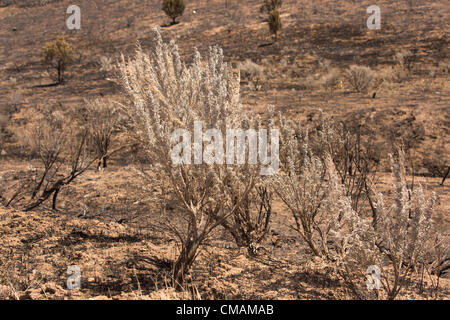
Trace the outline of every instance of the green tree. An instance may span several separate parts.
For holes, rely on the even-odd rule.
[[[277,40],[277,36],[282,27],[281,17],[280,16],[280,12],[276,9],[269,13],[269,19],[268,19],[270,31],[275,37],[275,41]]]
[[[186,0],[163,0],[162,10],[170,17],[172,18],[172,24],[176,24],[176,18],[182,16],[186,6]]]
[[[58,37],[55,41],[46,44],[43,49],[43,61],[51,67],[57,69],[57,80],[59,84],[64,83],[64,73],[66,69],[74,60],[74,51],[72,47],[69,43],[65,41],[63,37]]]
[[[282,5],[283,1],[284,0],[264,0],[264,2],[261,7],[261,9],[260,7],[261,13],[266,13],[270,14],[273,10],[280,9]]]

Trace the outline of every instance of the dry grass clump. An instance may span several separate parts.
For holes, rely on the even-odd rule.
[[[340,69],[331,65],[331,61],[327,59],[322,59],[318,61],[318,66],[319,72],[313,75],[308,75],[305,79],[303,84],[307,89],[312,90],[316,89],[323,88],[327,90],[333,89],[341,83],[342,74]]]
[[[317,82],[317,85],[321,86],[325,89],[328,90],[334,88],[340,83],[342,75],[340,69],[338,68],[331,68],[325,74],[321,76]]]

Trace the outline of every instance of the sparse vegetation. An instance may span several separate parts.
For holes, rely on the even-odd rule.
[[[100,66],[100,70],[103,74],[104,79],[105,78],[111,73],[114,68],[114,64],[112,60],[112,58],[101,55],[98,61],[98,62]]]
[[[353,10],[354,1],[314,3],[275,0],[145,1],[109,1],[107,6],[83,3],[82,30],[66,30],[59,0],[0,1],[4,49],[0,51],[0,299],[186,299],[270,299],[448,299],[450,293],[449,174],[448,38],[444,2],[422,3],[409,12],[408,3],[379,0],[383,12],[393,15],[407,11],[409,19],[385,19],[382,30],[368,33],[365,10]],[[77,265],[81,271],[81,290],[67,288],[68,266]],[[280,149],[275,175],[262,175],[263,163]],[[234,161],[231,165],[214,142],[221,142],[228,154],[227,140],[235,144]],[[227,138],[230,128],[241,128],[245,136]],[[271,148],[265,147],[265,128]],[[272,132],[280,134],[276,144]],[[48,21],[62,21],[59,27]]]
[[[372,265],[380,266],[382,273],[382,287],[388,299],[394,299],[406,284],[412,268],[416,267],[419,263],[428,264],[436,262],[437,257],[433,254],[436,232],[432,226],[431,217],[436,199],[434,194],[427,201],[420,186],[413,191],[407,186],[403,150],[398,151],[398,161],[391,160],[394,183],[394,203],[389,209],[385,204],[381,193],[377,195],[377,200],[373,199],[372,186],[368,180],[364,181],[373,213],[371,222],[367,213],[354,211],[355,203],[352,199],[360,199],[361,188],[358,194],[350,193],[344,184],[345,178],[336,171],[334,162],[330,155],[326,153],[322,157],[315,152],[307,131],[303,133],[291,121],[282,121],[283,139],[285,148],[282,152],[286,165],[284,172],[274,178],[274,189],[294,217],[296,224],[294,228],[309,247],[313,254],[323,258],[336,267],[338,271],[357,298],[367,297],[367,290],[358,288],[359,279],[364,279],[365,270]],[[329,139],[325,134],[321,135],[323,143]],[[346,163],[345,159],[335,156],[339,162]]]
[[[229,218],[221,220],[221,224],[233,237],[237,246],[247,248],[249,255],[254,256],[257,254],[259,245],[266,236],[269,230],[272,212],[272,195],[266,186],[261,186],[253,189],[246,195],[241,204],[235,203],[236,209],[232,213]]]

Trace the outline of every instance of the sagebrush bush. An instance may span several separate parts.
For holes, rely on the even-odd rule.
[[[370,89],[373,82],[375,78],[375,73],[369,67],[363,66],[351,65],[345,74],[347,80],[353,89],[358,92],[366,92]]]
[[[441,246],[443,242],[437,243],[436,239],[440,238],[439,234],[433,226],[431,216],[434,210],[436,199],[434,192],[427,200],[420,185],[413,190],[407,185],[403,151],[399,149],[397,161],[390,155],[391,168],[394,181],[393,188],[393,198],[391,206],[387,206],[383,193],[378,193],[374,202],[374,215],[370,225],[366,223],[365,230],[351,243],[346,253],[342,252],[340,273],[358,296],[364,296],[363,291],[357,289],[356,282],[351,279],[359,272],[360,276],[370,264],[380,267],[380,277],[382,288],[387,299],[395,299],[401,290],[407,286],[411,273],[420,266],[427,265],[436,261],[437,246]]]
[[[381,271],[381,283],[385,298],[394,299],[407,284],[410,278],[412,269],[441,260],[436,253],[443,251],[437,249],[437,233],[432,226],[431,215],[434,209],[435,194],[427,200],[420,185],[413,190],[407,186],[403,151],[400,150],[397,161],[390,157],[394,182],[393,189],[393,203],[390,207],[386,206],[383,194],[374,195],[371,174],[372,165],[366,166],[365,161],[370,161],[371,156],[362,162],[353,162],[352,157],[366,157],[366,151],[354,149],[356,153],[338,152],[337,148],[352,149],[352,139],[348,139],[339,128],[326,121],[320,121],[311,129],[303,129],[300,124],[287,120],[280,116],[281,142],[280,158],[283,165],[282,170],[272,178],[272,188],[288,209],[295,221],[294,229],[308,246],[312,254],[322,258],[334,267],[345,283],[358,298],[368,298],[370,293],[365,286],[366,270],[371,266],[377,266]],[[370,206],[356,206],[355,200],[362,200],[361,192],[365,192]],[[355,171],[347,172],[349,165],[362,167]],[[363,185],[356,194],[350,187],[355,185]],[[346,174],[355,178],[345,178]]]
[[[252,189],[237,207],[231,216],[224,220],[221,224],[231,235],[234,239],[237,246],[247,248],[249,255],[255,256],[257,253],[259,243],[264,239],[269,230],[272,212],[272,195],[268,188],[260,185],[259,187]]]
[[[331,235],[343,234],[342,225],[349,218],[342,214],[354,212],[348,212],[333,210],[336,202],[343,200],[345,196],[336,173],[334,164],[330,156],[326,154],[320,155],[314,152],[312,147],[309,143],[309,136],[308,131],[302,130],[299,123],[296,124],[281,117],[281,127],[282,147],[280,151],[280,157],[284,165],[283,170],[272,179],[273,189],[290,211],[296,223],[295,229],[303,240],[307,243],[313,254],[317,256],[332,259],[333,254],[330,250],[328,242]]]
[[[239,94],[239,75],[233,73],[229,65],[224,62],[222,50],[216,47],[210,48],[208,57],[203,62],[198,51],[195,52],[192,64],[188,65],[181,60],[176,43],[163,43],[159,30],[155,27],[153,41],[154,45],[147,55],[139,47],[134,58],[126,60],[123,56],[118,66],[121,78],[121,83],[131,103],[121,106],[132,122],[133,132],[150,163],[148,170],[144,174],[153,188],[160,188],[161,202],[170,198],[175,200],[181,208],[178,213],[181,222],[168,221],[168,228],[177,237],[181,244],[181,249],[177,260],[174,265],[174,278],[177,283],[181,284],[195,259],[202,244],[215,228],[238,211],[243,209],[244,201],[256,187],[264,185],[260,175],[260,165],[219,165],[202,163],[193,165],[174,164],[170,156],[172,147],[171,134],[178,129],[184,129],[194,133],[194,122],[202,120],[204,128],[216,128],[225,136],[225,128],[238,128],[261,127],[261,120],[257,117],[251,117],[242,110]],[[199,145],[194,145],[194,150],[198,150]]]
[[[329,154],[332,158],[341,183],[344,187],[344,192],[346,196],[350,196],[352,204],[352,208],[359,213],[364,201],[366,198],[366,189],[371,187],[376,175],[381,158],[379,148],[374,144],[371,131],[364,132],[359,125],[353,126],[349,123],[340,122],[332,119],[325,119],[320,111],[320,118],[311,122],[311,127],[308,132],[308,136],[309,144],[313,152],[324,160]]]

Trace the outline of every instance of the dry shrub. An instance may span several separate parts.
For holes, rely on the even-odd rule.
[[[434,194],[427,200],[420,186],[413,190],[407,186],[403,151],[399,149],[397,162],[390,156],[394,181],[392,206],[386,206],[383,194],[374,195],[371,174],[363,172],[373,170],[370,164],[355,174],[353,179],[348,179],[343,176],[350,166],[356,165],[353,161],[348,162],[355,154],[346,152],[338,153],[326,143],[350,147],[356,142],[341,136],[338,129],[332,127],[326,122],[319,122],[319,128],[310,131],[301,129],[300,125],[284,119],[280,116],[282,137],[280,155],[284,167],[272,180],[274,190],[292,215],[296,223],[294,228],[309,247],[313,254],[324,259],[333,266],[356,297],[361,298],[373,297],[364,285],[367,267],[376,266],[381,270],[381,288],[384,294],[378,297],[393,299],[410,283],[412,271],[422,265],[436,264],[439,259],[437,252],[443,252],[438,247],[445,243],[436,238],[437,231],[432,227],[431,216],[436,198]],[[365,190],[370,209],[356,211],[354,199],[361,199],[361,192]],[[363,185],[356,194],[347,187],[356,184]],[[356,153],[365,158],[365,153],[355,147]],[[345,138],[341,143],[337,143],[341,138]],[[370,157],[364,161],[371,161]]]
[[[331,68],[323,75],[322,75],[318,81],[318,84],[327,90],[336,87],[340,82],[341,77],[341,73],[339,69],[337,68]]]
[[[16,202],[20,203],[25,211],[33,210],[52,197],[52,209],[56,209],[57,197],[61,189],[72,183],[75,179],[86,171],[99,157],[92,150],[91,140],[87,128],[80,123],[76,123],[73,117],[65,117],[61,112],[45,112],[35,121],[22,137],[22,144],[28,151],[30,155],[37,157],[40,164],[39,168],[30,167],[26,176],[18,184],[15,188],[15,193],[11,195],[5,204],[7,206]]]
[[[374,79],[375,79],[375,74],[369,67],[363,66],[351,65],[345,74],[346,79],[353,89],[357,92],[366,92],[370,89]]]
[[[323,72],[321,75],[320,73],[313,75],[308,75],[305,79],[303,84],[307,89],[312,90],[322,88],[329,90],[334,88],[338,86],[341,82],[341,76],[342,78],[341,71],[337,68],[330,68],[324,66]]]
[[[242,79],[249,81],[249,83],[254,83],[256,91],[257,89],[258,91],[261,87],[261,83],[264,79],[264,68],[261,66],[253,62],[249,59],[247,59],[243,62],[238,62],[238,67],[240,71]]]
[[[104,78],[106,78],[109,73],[114,70],[114,65],[112,59],[113,58],[107,57],[102,55],[98,60],[98,63],[100,67],[100,71],[102,72]]]
[[[303,80],[303,84],[305,88],[309,90],[313,90],[319,87],[320,85],[319,79],[317,75],[309,75]]]
[[[330,70],[331,66],[331,61],[328,59],[321,59],[318,63],[319,69],[323,72],[328,72]]]
[[[110,99],[95,99],[85,101],[85,108],[86,112],[85,117],[86,126],[88,130],[91,139],[100,159],[97,168],[98,169],[107,167],[107,159],[108,159],[114,136],[117,133],[119,124],[119,112],[114,102]]]
[[[383,86],[389,88],[391,87],[391,83],[395,82],[396,83],[400,83],[408,79],[408,72],[402,68],[398,65],[394,65],[396,66],[391,66],[384,68],[380,71],[377,74],[377,81]]]
[[[284,165],[283,172],[277,175],[273,180],[273,190],[282,200],[284,204],[288,207],[296,222],[295,229],[310,248],[314,255],[334,261],[336,253],[332,251],[328,243],[337,235],[345,235],[344,226],[348,225],[348,219],[356,219],[356,214],[352,207],[357,207],[364,185],[362,180],[357,187],[354,180],[365,179],[369,173],[355,172],[348,173],[348,168],[354,164],[352,159],[348,160],[346,154],[338,153],[335,149],[340,143],[339,131],[336,131],[331,122],[320,119],[314,128],[302,129],[300,123],[295,124],[281,117],[281,127],[282,147],[280,151],[280,157]],[[337,202],[345,204],[347,211],[335,208]],[[367,167],[361,171],[369,171],[373,168]],[[341,170],[336,171],[336,163]],[[361,152],[356,148],[354,152]]]
[[[239,78],[223,60],[222,50],[216,47],[210,49],[208,57],[203,62],[198,51],[194,55],[194,60],[190,66],[182,62],[176,44],[163,42],[159,31],[156,27],[153,31],[153,47],[147,55],[138,47],[135,57],[128,60],[122,57],[119,67],[122,86],[131,102],[122,107],[130,119],[133,127],[132,133],[138,141],[150,164],[147,170],[141,172],[150,187],[149,195],[157,198],[159,203],[173,200],[178,204],[173,218],[167,220],[166,227],[178,239],[181,246],[178,258],[173,267],[174,280],[179,287],[184,281],[187,273],[194,262],[206,238],[226,219],[239,211],[254,188],[265,185],[260,176],[260,165],[247,164],[241,165],[222,165],[202,163],[193,165],[173,163],[170,156],[173,145],[179,141],[171,141],[171,135],[175,130],[184,129],[194,133],[194,122],[202,121],[204,128],[216,128],[226,137],[225,128],[257,128],[263,126],[259,117],[251,117],[242,110],[239,94]],[[194,144],[194,151],[199,149],[201,144]]]
[[[248,254],[254,257],[257,253],[259,243],[265,238],[269,230],[272,211],[272,196],[270,191],[265,187],[257,187],[252,190],[233,213],[231,216],[224,220],[221,224],[233,237],[237,246],[247,248]]]
[[[367,297],[367,289],[358,285],[358,277],[362,281],[366,269],[371,265],[377,265],[380,270],[380,285],[384,295],[379,297],[390,299],[395,299],[401,290],[407,287],[411,282],[411,274],[422,265],[426,266],[436,261],[438,248],[445,244],[433,226],[431,216],[434,210],[436,197],[433,193],[430,198],[426,199],[421,186],[413,190],[407,185],[404,161],[404,152],[399,149],[397,161],[390,155],[392,174],[394,179],[392,204],[387,207],[383,194],[379,193],[373,203],[374,213],[370,228],[354,241],[346,252],[342,254],[340,261],[340,273],[346,281],[346,283],[358,297]]]
[[[412,69],[414,64],[417,60],[417,49],[413,49],[412,51],[408,50],[402,50],[396,53],[395,58],[396,61],[401,68],[409,73]]]
[[[309,135],[310,143],[313,147],[314,153],[321,154],[322,160],[328,153],[333,160],[340,183],[342,184],[345,196],[349,196],[351,200],[352,209],[358,213],[362,210],[363,202],[368,199],[366,197],[367,188],[370,188],[375,181],[381,159],[380,152],[378,146],[374,144],[371,132],[364,132],[359,125],[354,126],[348,124],[326,119],[324,119],[322,115],[314,125],[314,128]]]
[[[261,78],[264,70],[263,67],[253,62],[249,59],[247,59],[243,62],[239,62],[238,67],[241,73],[241,77],[246,78],[252,80],[255,78]]]

